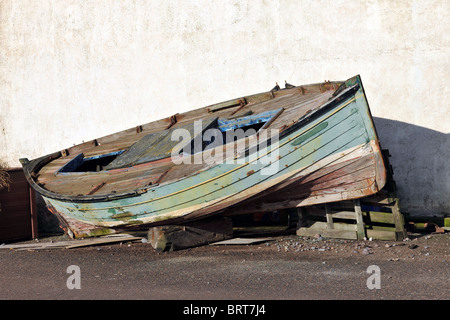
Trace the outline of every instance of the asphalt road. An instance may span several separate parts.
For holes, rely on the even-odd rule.
[[[450,298],[449,246],[450,238],[449,233],[441,235],[422,236],[415,240],[399,242],[385,241],[354,241],[310,239],[293,236],[276,237],[270,242],[251,245],[223,246],[205,246],[179,251],[158,253],[149,244],[140,242],[67,249],[35,250],[37,251],[0,249],[0,299],[63,300],[93,299],[138,300],[196,300],[200,299],[215,300],[292,300],[315,299],[319,300],[336,299],[381,300],[385,299],[446,300]]]

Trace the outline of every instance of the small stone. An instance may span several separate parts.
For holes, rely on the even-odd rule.
[[[410,249],[414,249],[418,247],[419,246],[415,244],[411,244],[408,246]]]

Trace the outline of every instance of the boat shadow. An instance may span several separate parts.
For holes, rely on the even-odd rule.
[[[450,211],[448,200],[450,192],[450,135],[442,132],[399,121],[382,118],[374,117],[374,122],[382,149],[388,149],[391,156],[389,160],[393,168],[395,182],[402,207],[402,211],[415,215],[439,215]]]

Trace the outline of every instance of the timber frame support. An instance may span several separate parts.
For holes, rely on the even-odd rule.
[[[324,237],[335,238],[361,240],[367,238],[386,240],[404,240],[407,236],[404,218],[400,210],[398,198],[389,198],[388,195],[377,194],[377,195],[351,201],[346,201],[326,204],[323,206],[315,206],[303,208],[298,208],[299,222],[297,228],[296,234],[300,236],[313,236],[319,234]]]
[[[361,240],[367,238],[386,240],[402,240],[407,238],[407,234],[405,226],[405,220],[400,210],[399,200],[397,196],[397,192],[396,184],[393,178],[393,169],[389,161],[390,154],[388,149],[382,149],[383,158],[387,171],[387,179],[386,184],[382,190],[373,195],[351,201],[344,201],[332,203],[328,203],[323,206],[315,206],[298,208],[299,222],[296,233],[301,236],[312,236],[319,234],[325,237]]]

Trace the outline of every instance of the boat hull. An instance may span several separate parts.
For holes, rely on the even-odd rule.
[[[375,193],[383,188],[386,178],[386,173],[377,136],[360,78],[356,77],[347,87],[353,84],[357,88],[344,97],[338,99],[318,113],[297,124],[280,137],[278,141],[259,148],[257,154],[250,153],[216,165],[196,174],[174,182],[155,186],[141,193],[129,196],[117,197],[112,196],[110,200],[74,201],[54,198],[43,194],[44,199],[51,210],[67,222],[76,222],[80,225],[120,229],[139,228],[172,223],[181,223],[205,217],[216,213],[236,214],[303,206],[359,198]]]

